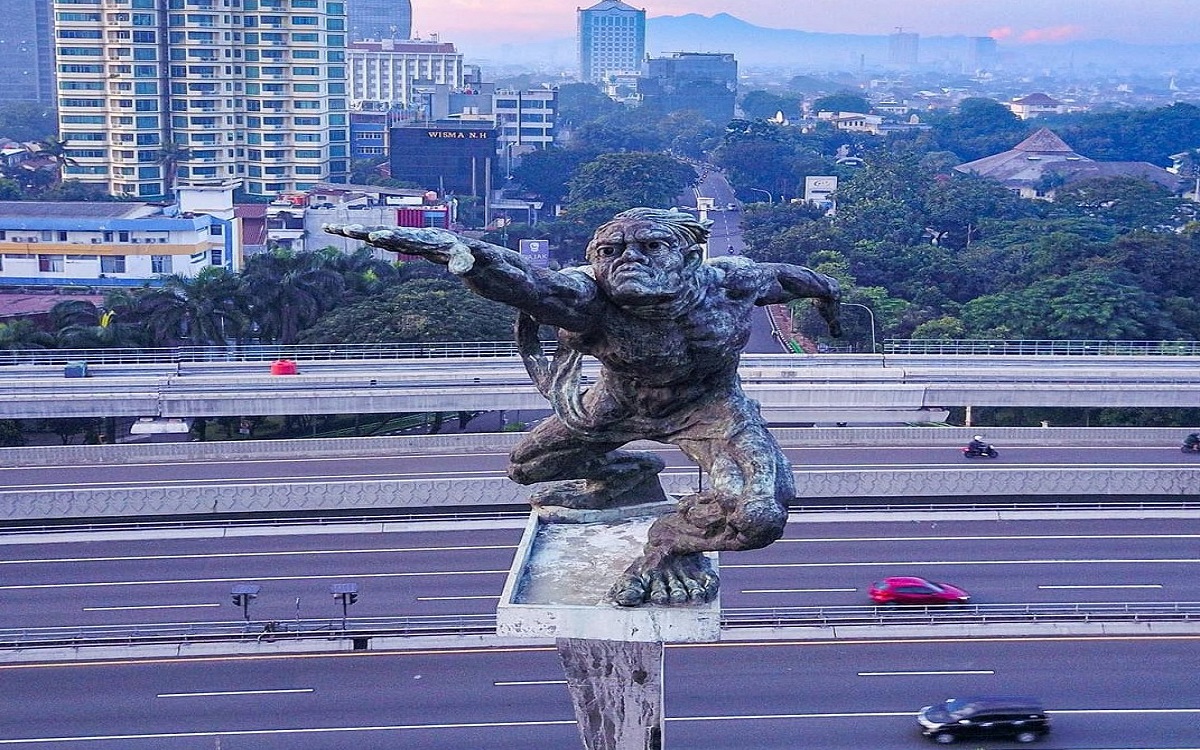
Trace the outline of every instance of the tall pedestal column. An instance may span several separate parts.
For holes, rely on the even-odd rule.
[[[663,746],[663,647],[661,643],[564,638],[556,642],[567,680],[581,737],[585,750],[660,750]]]

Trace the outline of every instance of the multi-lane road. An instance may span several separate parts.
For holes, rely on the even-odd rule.
[[[303,528],[267,535],[256,527],[184,532],[165,531],[72,542],[21,543],[12,537],[0,549],[0,629],[84,624],[231,621],[243,616],[229,596],[233,584],[250,581],[263,587],[249,612],[255,622],[339,617],[340,611],[328,591],[332,582],[357,582],[362,593],[351,613],[357,617],[494,613],[520,534],[520,521],[449,525],[421,522],[355,525],[319,531]],[[722,555],[722,605],[726,608],[867,605],[866,586],[885,575],[913,574],[968,587],[978,603],[1200,601],[1200,519],[1069,519],[1020,521],[828,522],[793,520],[784,539],[763,550]]]
[[[13,664],[0,666],[0,747],[160,749],[391,748],[578,747],[562,671],[552,650],[536,645],[518,648],[245,657],[98,663]],[[734,642],[667,649],[668,748],[922,748],[912,715],[923,704],[967,692],[1034,694],[1046,701],[1056,727],[1047,748],[1200,748],[1200,693],[1196,689],[1198,637],[938,639],[929,640]],[[0,627],[77,623],[237,620],[241,614],[227,596],[232,582],[255,582],[263,587],[250,612],[254,620],[322,617],[340,614],[327,590],[330,581],[356,581],[362,591],[354,615],[493,612],[519,533],[515,528],[455,528],[417,524],[263,536],[250,529],[193,539],[170,533],[25,543],[11,535],[0,552]],[[723,607],[862,604],[869,581],[890,573],[911,573],[962,584],[984,602],[1200,600],[1200,519],[792,523],[784,540],[761,551],[722,555]]]
[[[189,487],[205,484],[278,483],[322,481],[333,482],[355,482],[436,477],[503,477],[508,458],[504,453],[456,454],[425,453],[385,457],[253,459],[228,462],[206,461],[176,461],[136,465],[96,465],[0,468],[0,495],[33,491],[157,486],[166,487]],[[1150,445],[1141,447],[1077,446],[1072,447],[1001,445],[1001,460],[974,464],[981,467],[1019,469],[1042,467],[1172,467],[1200,465],[1198,456],[1181,454],[1177,446]],[[882,471],[910,468],[962,468],[966,463],[955,446],[883,446],[795,447],[785,448],[794,467],[800,470],[843,469]],[[668,463],[667,473],[695,473],[695,465],[674,448],[665,445],[659,452]]]

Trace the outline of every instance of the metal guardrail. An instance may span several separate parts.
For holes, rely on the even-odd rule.
[[[768,608],[723,610],[721,628],[874,626],[919,625],[939,626],[952,625],[987,625],[1003,623],[1056,623],[1200,621],[1200,602],[1137,602],[1133,603],[1047,603],[954,605],[944,606],[856,606]]]
[[[495,636],[496,615],[488,614],[464,615],[324,619],[146,624],[0,629],[0,650],[168,645],[173,646],[209,643],[249,643],[312,639],[361,641],[379,637]],[[863,627],[1022,624],[1119,622],[1200,622],[1200,602],[1138,602],[1134,603],[1054,603],[988,604],[914,607],[868,606],[750,608],[724,609],[721,614],[721,629],[818,627],[827,628],[856,626]]]
[[[0,350],[0,365],[63,365],[74,362],[86,362],[90,365],[107,364],[164,364],[218,362],[265,362],[283,359],[311,361],[334,360],[374,360],[440,358],[467,358],[513,356],[518,354],[515,342],[430,342],[406,344],[247,345],[210,346],[128,349],[121,348]],[[542,342],[546,352],[553,351],[555,341]]]
[[[1089,340],[1011,340],[989,339],[955,340],[886,339],[883,345],[885,354],[905,355],[1006,355],[1141,356],[1200,356],[1200,341],[1111,341]]]
[[[495,614],[465,615],[360,618],[308,619],[281,621],[237,621],[158,624],[96,625],[11,629],[0,629],[0,650],[21,650],[39,648],[68,648],[136,645],[181,645],[217,642],[249,642],[309,639],[337,640],[392,636],[396,637],[494,635],[496,626]]]
[[[99,531],[118,532],[213,529],[217,531],[231,527],[253,525],[257,528],[290,528],[306,526],[333,526],[367,524],[436,523],[453,523],[475,521],[505,522],[517,526],[524,523],[530,512],[527,503],[508,507],[448,509],[436,512],[421,510],[409,512],[348,514],[324,514],[248,519],[239,516],[200,518],[183,517],[178,519],[159,517],[145,520],[99,519],[82,522],[72,518],[61,523],[39,522],[23,522],[0,524],[0,536],[8,534],[51,534]],[[891,513],[908,514],[922,512],[966,513],[1082,511],[1200,511],[1200,500],[1174,498],[1158,500],[1088,499],[1048,502],[1040,498],[1035,501],[983,501],[966,503],[906,500],[897,503],[829,504],[793,504],[788,506],[789,514],[799,521],[805,516],[838,513]]]
[[[437,342],[402,344],[346,344],[189,346],[162,348],[139,348],[10,350],[0,351],[0,364],[59,365],[81,361],[91,364],[122,364],[212,362],[260,362],[287,359],[310,361],[330,360],[401,359],[517,356],[515,342],[497,342]],[[1200,356],[1200,341],[1007,340],[994,339],[956,340],[887,339],[883,343],[883,354],[904,355],[1103,355]],[[547,353],[552,352],[557,342],[547,341],[542,344]]]

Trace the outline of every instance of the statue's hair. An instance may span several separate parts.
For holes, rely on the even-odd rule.
[[[606,228],[614,224],[630,221],[649,221],[664,227],[687,248],[707,242],[712,224],[711,220],[701,220],[688,213],[671,209],[659,209],[644,207],[630,208],[618,214],[614,218],[597,229],[597,236]],[[589,243],[588,252],[589,258],[591,254],[591,243]]]

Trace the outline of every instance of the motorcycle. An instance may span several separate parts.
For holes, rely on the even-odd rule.
[[[1180,450],[1184,453],[1200,453],[1200,443],[1190,443],[1186,442],[1182,444]]]
[[[968,446],[962,448],[962,452],[965,458],[997,458],[999,454],[991,445],[987,445],[980,448],[975,448]]]

